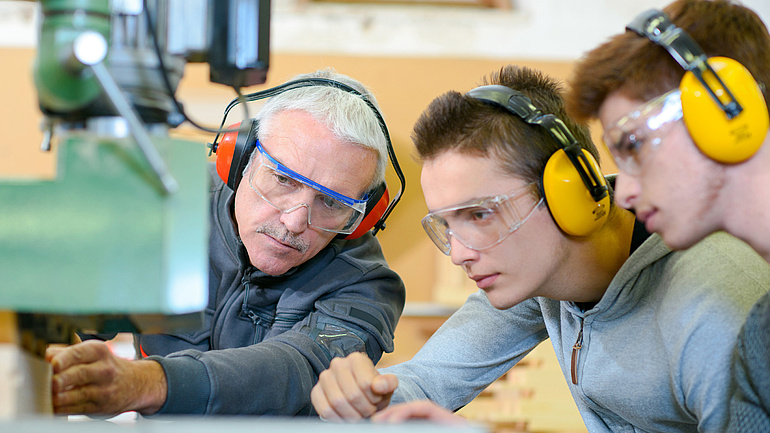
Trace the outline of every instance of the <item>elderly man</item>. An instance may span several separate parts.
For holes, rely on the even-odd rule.
[[[114,414],[134,409],[142,414],[310,414],[310,390],[333,357],[363,351],[374,363],[393,346],[393,332],[405,301],[404,285],[398,275],[388,268],[377,240],[370,232],[353,239],[343,239],[354,231],[367,214],[367,200],[384,180],[388,146],[387,132],[372,95],[357,81],[330,71],[320,71],[293,79],[325,81],[333,85],[319,84],[282,91],[268,100],[257,116],[248,164],[233,180],[211,173],[210,294],[203,328],[177,335],[140,335],[135,338],[143,359],[130,361],[114,357],[103,342],[91,340],[62,349],[50,348],[46,356],[53,367],[53,404],[57,413]]]

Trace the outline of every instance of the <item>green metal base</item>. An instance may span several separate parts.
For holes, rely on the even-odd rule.
[[[21,182],[0,179],[0,309],[28,312],[75,315],[104,314],[183,314],[202,310],[207,302],[208,270],[208,172],[206,153],[202,144],[164,138],[153,140],[179,187],[178,192],[165,196],[132,140],[98,141],[92,138],[71,136],[62,142],[58,150],[58,177],[55,181]]]

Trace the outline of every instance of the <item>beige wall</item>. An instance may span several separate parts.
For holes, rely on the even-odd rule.
[[[42,137],[39,126],[41,118],[37,105],[36,92],[33,84],[32,73],[33,49],[0,48],[0,64],[5,65],[0,70],[0,130],[4,138],[0,141],[0,175],[6,175],[28,177],[50,176],[53,172],[55,162],[52,154],[44,154],[39,150]]]
[[[244,90],[255,91],[284,81],[296,74],[329,67],[360,80],[372,88],[382,108],[402,168],[407,178],[407,188],[401,202],[390,216],[387,229],[378,235],[390,264],[406,281],[409,302],[429,302],[437,297],[433,290],[435,278],[436,260],[445,260],[429,242],[423,233],[419,221],[426,212],[419,183],[419,166],[412,157],[411,127],[421,112],[433,98],[448,90],[465,91],[479,84],[481,77],[497,70],[503,65],[503,61],[470,59],[380,58],[286,54],[272,54],[268,83]],[[54,154],[39,151],[42,134],[39,129],[41,116],[37,108],[31,69],[34,53],[32,49],[0,48],[0,64],[14,66],[3,68],[0,74],[0,127],[5,139],[0,142],[0,175],[27,176],[52,176],[55,170]],[[209,126],[218,125],[223,108],[235,95],[232,89],[209,83],[207,65],[189,64],[178,95],[196,121]],[[539,68],[551,75],[564,79],[570,72],[571,64],[564,62],[541,62],[519,61],[518,64]],[[199,133],[188,127],[184,127],[175,133],[208,142],[213,139],[212,135]],[[399,186],[394,174],[387,178],[392,195]]]

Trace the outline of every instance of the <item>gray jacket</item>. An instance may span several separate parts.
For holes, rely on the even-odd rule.
[[[492,308],[483,292],[477,292],[445,323],[412,360],[383,370],[398,375],[399,383],[393,402],[428,398],[447,408],[455,410],[465,405],[545,339],[550,338],[567,383],[588,430],[592,432],[722,432],[727,426],[731,357],[738,332],[751,306],[770,286],[770,267],[745,244],[720,232],[684,252],[671,252],[655,234],[640,245],[618,272],[598,304],[585,312],[572,303],[536,297],[503,311]],[[577,384],[572,381],[572,352],[582,330],[582,344],[574,362]]]
[[[750,312],[740,334],[734,360],[736,383],[737,391],[731,400],[730,423],[728,427],[728,433],[742,433],[749,432],[766,433],[770,432],[770,292],[756,303]]]
[[[210,250],[209,301],[204,316],[204,326],[196,331],[177,335],[142,335],[137,338],[142,352],[162,364],[168,383],[168,399],[158,414],[253,414],[291,415],[311,413],[310,390],[334,356],[343,356],[355,351],[365,351],[375,363],[379,360],[383,351],[393,351],[393,334],[405,301],[405,288],[399,276],[388,268],[377,240],[369,233],[356,240],[335,240],[310,260],[280,276],[269,276],[250,265],[243,245],[236,234],[231,215],[234,194],[214,173],[212,177]]]

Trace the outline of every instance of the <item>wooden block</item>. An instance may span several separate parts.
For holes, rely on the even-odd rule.
[[[16,314],[12,312],[0,310],[0,343],[10,343],[19,344],[19,334],[17,318]]]
[[[50,388],[51,374],[51,367],[43,358],[31,354],[16,344],[4,343],[0,345],[0,420],[46,415],[52,415],[52,408]]]

